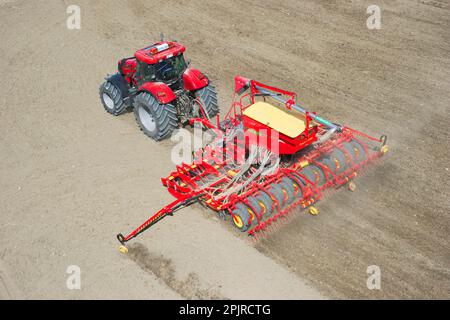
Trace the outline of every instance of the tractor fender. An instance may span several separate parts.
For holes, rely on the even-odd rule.
[[[184,89],[188,91],[198,90],[202,88],[207,86],[209,83],[209,81],[207,77],[197,69],[189,68],[183,73],[183,77]]]
[[[106,79],[106,80],[111,82],[112,83],[117,87],[118,87],[121,92],[122,96],[122,100],[123,99],[130,96],[130,90],[131,88],[129,84],[125,79],[120,73],[115,73],[117,74],[109,75]]]
[[[176,97],[174,93],[170,87],[166,84],[161,82],[149,82],[142,84],[138,89],[138,93],[144,91],[149,93],[161,104],[166,104],[171,102],[176,99]]]

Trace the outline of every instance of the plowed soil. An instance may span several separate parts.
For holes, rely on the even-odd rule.
[[[184,1],[117,1],[77,1],[81,9],[81,30],[69,30],[66,26],[68,0],[37,1],[0,0],[0,94],[0,298],[354,298],[450,298],[450,5],[449,1],[380,1],[382,29],[368,30],[366,9],[373,1]],[[160,223],[134,242],[128,257],[118,253],[115,233],[128,231],[171,200],[158,179],[174,169],[169,157],[174,143],[169,140],[157,143],[140,133],[131,112],[115,118],[103,110],[97,90],[107,73],[114,73],[118,59],[132,55],[135,50],[158,40],[160,32],[185,44],[192,66],[205,72],[217,85],[222,113],[228,109],[232,98],[233,77],[238,74],[299,93],[300,103],[324,117],[374,135],[387,134],[390,151],[382,162],[357,179],[357,191],[340,190],[318,205],[320,215],[313,217],[299,210],[292,221],[257,244],[242,238],[199,206],[193,206]],[[69,290],[66,285],[68,265],[78,265],[81,270],[81,290]],[[369,265],[379,265],[381,272],[381,290],[369,290],[366,285]]]

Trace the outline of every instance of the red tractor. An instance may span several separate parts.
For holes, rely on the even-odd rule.
[[[143,132],[148,136],[158,141],[169,137],[173,131],[181,125],[188,124],[190,119],[199,118],[210,119],[218,114],[219,110],[216,91],[210,80],[203,73],[196,69],[190,68],[184,58],[185,47],[177,42],[162,41],[148,47],[136,51],[133,57],[121,59],[118,64],[118,73],[108,76],[100,88],[100,98],[106,111],[116,116],[121,114],[129,107],[133,107],[136,120]]]

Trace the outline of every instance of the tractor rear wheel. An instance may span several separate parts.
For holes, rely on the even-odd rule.
[[[220,110],[219,109],[216,89],[215,88],[211,82],[210,81],[209,85],[201,89],[196,91],[195,94],[196,98],[199,99],[202,106],[210,119],[214,117],[218,114]]]
[[[159,141],[169,137],[178,126],[178,119],[175,107],[171,104],[161,104],[150,94],[146,92],[142,92],[136,97],[135,101],[134,112],[136,120],[142,131],[148,136],[157,141]]]
[[[122,95],[120,89],[110,81],[105,81],[100,87],[100,98],[105,110],[109,113],[117,116],[124,112],[126,106],[123,102]]]

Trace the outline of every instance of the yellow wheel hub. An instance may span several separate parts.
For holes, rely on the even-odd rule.
[[[299,186],[295,183],[292,184],[292,185],[294,188],[294,195],[297,196],[299,190]]]
[[[267,209],[263,202],[258,201],[258,204],[261,206],[262,210],[262,214],[265,214],[267,211]]]
[[[126,246],[122,245],[120,246],[119,247],[119,251],[124,254],[128,253],[128,248]]]
[[[243,226],[243,222],[240,216],[236,215],[233,217],[233,221],[237,228],[238,227],[240,230]]]
[[[354,191],[356,190],[356,184],[352,181],[351,180],[348,184],[348,189],[353,192]]]
[[[283,201],[285,204],[288,199],[289,197],[289,195],[286,190],[287,189],[281,188],[281,190],[284,196]]]
[[[251,219],[251,221],[253,221],[255,217],[255,215],[253,211],[249,208],[248,207],[248,211],[250,215]]]
[[[309,208],[309,213],[312,215],[316,215],[320,212],[319,211],[316,207],[312,206],[310,207]]]

